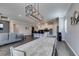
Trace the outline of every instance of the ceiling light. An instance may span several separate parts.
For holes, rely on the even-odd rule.
[[[29,5],[25,7],[26,16],[30,16],[33,12],[33,8],[34,9],[32,5]]]
[[[0,13],[1,16],[3,14],[1,13]]]
[[[22,16],[20,13],[18,16]]]

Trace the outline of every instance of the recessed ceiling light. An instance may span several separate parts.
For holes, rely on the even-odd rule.
[[[20,13],[18,16],[22,16]]]
[[[3,14],[1,13],[0,13],[1,16]]]

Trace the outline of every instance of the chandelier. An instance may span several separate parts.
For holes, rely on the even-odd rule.
[[[26,16],[28,16],[32,15],[33,11],[33,6],[31,5],[29,5],[25,7]]]
[[[31,16],[40,21],[43,21],[43,17],[39,12],[39,3],[37,8],[36,8],[32,5],[27,5],[25,8],[26,16]],[[37,11],[37,9],[38,9],[38,10]]]

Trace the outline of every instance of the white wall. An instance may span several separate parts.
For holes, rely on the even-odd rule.
[[[79,55],[79,23],[76,25],[71,25],[71,19],[70,19],[73,14],[75,10],[79,11],[79,4],[75,3],[77,4],[72,4],[68,12],[66,17],[67,19],[67,27],[66,40],[68,44],[69,44],[73,51],[73,53],[74,51],[76,55]]]
[[[25,22],[12,20],[10,22],[10,32],[14,32],[13,28],[14,30],[13,25],[14,24],[16,24],[16,27],[17,31],[15,32],[20,33],[27,35],[31,35],[31,26]],[[27,29],[24,28],[27,27]]]
[[[66,39],[65,38],[65,21],[64,17],[59,17],[59,32],[63,33],[62,34],[62,40]]]

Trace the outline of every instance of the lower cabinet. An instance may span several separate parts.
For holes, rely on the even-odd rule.
[[[0,36],[0,45],[2,45],[14,42],[22,40],[22,38],[16,38],[16,35],[18,34],[12,33],[1,33]]]

